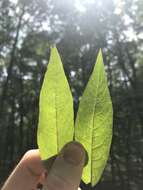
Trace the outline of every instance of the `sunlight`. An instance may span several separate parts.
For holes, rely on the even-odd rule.
[[[91,4],[95,3],[95,0],[75,0],[75,7],[77,10],[78,11],[82,13],[86,12],[86,6],[87,4]]]
[[[98,1],[92,0],[75,0],[75,7],[78,11],[82,13],[86,12],[86,7],[87,5],[91,5],[96,3],[97,7],[99,8],[106,5],[104,5],[104,1],[107,1],[105,0],[96,0]],[[116,8],[115,9],[114,13],[117,14],[121,14],[122,11],[125,3],[124,0],[113,0],[113,4],[114,3]]]
[[[125,2],[122,0],[114,0],[114,2],[116,6],[114,13],[118,15],[120,15],[122,13],[124,5]]]
[[[18,0],[10,0],[12,3],[17,4]]]
[[[75,5],[75,9],[76,7],[77,11],[82,12],[84,13],[86,10],[85,6],[82,5],[81,2],[82,1],[76,0]]]

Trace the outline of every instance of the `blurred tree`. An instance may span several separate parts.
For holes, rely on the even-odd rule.
[[[113,141],[109,161],[102,178],[99,183],[93,189],[101,190],[106,189],[141,190],[143,185],[143,100],[142,96],[143,92],[143,27],[143,19],[142,0],[125,0],[121,1],[113,0],[93,0],[89,1],[85,0],[81,1],[77,0],[61,1],[53,0],[1,0],[0,3],[0,132],[1,136],[0,141],[0,174],[0,179],[2,183],[8,174],[26,150],[37,147],[36,142],[36,134],[38,119],[38,104],[39,94],[47,64],[49,57],[49,46],[54,43],[58,46],[63,61],[66,74],[73,94],[75,115],[77,111],[79,101],[93,68],[99,47],[103,49],[105,65],[109,80],[109,86],[112,97],[114,108],[114,114]],[[91,189],[90,185],[81,184],[83,189]]]

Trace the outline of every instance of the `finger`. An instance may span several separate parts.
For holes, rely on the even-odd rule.
[[[19,163],[11,174],[6,182],[3,187],[2,190],[9,190],[14,189],[23,190],[36,189],[37,183],[43,179],[44,178],[44,174],[46,171],[43,165],[40,157],[39,150],[30,150],[25,154]]]
[[[48,172],[49,172],[57,156],[57,154],[53,156],[46,160],[42,160],[43,164]]]
[[[85,151],[82,145],[76,142],[71,142],[66,145],[65,146],[57,157],[54,163],[53,164],[48,176],[46,184],[46,188],[49,190],[77,190],[81,179],[82,171],[84,166],[86,154],[85,155]]]

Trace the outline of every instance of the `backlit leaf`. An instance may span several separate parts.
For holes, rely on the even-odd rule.
[[[101,49],[98,54],[97,60],[92,74],[90,78],[86,88],[80,102],[79,108],[76,120],[75,131],[75,140],[76,140],[83,144],[88,153],[89,159],[87,166],[84,168],[82,178],[85,183],[90,183],[91,181],[92,186],[98,182],[100,178],[107,161],[109,153],[112,136],[112,121],[113,115],[112,104],[108,88],[106,75],[103,62],[102,54]]]
[[[60,57],[56,48],[55,47],[51,49],[51,54],[50,59],[46,73],[44,79],[40,95],[39,115],[38,136],[38,144],[40,151],[41,156],[43,160],[47,159],[52,156],[58,153],[63,146],[68,142],[72,140],[73,140],[74,121],[73,116],[73,100],[67,80],[65,75]]]

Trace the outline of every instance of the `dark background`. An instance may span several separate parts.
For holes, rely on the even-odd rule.
[[[38,118],[38,104],[39,94],[44,74],[49,57],[49,48],[50,44],[56,43],[62,58],[65,70],[74,98],[75,114],[77,111],[79,98],[82,94],[89,77],[93,68],[98,50],[102,48],[104,57],[104,61],[108,77],[109,85],[114,108],[114,114],[113,141],[110,155],[108,163],[101,180],[93,189],[100,190],[143,190],[143,1],[141,0],[18,0],[1,0],[0,3],[0,183],[3,183],[6,178],[24,153],[29,149],[37,147],[36,142],[36,137]],[[82,185],[83,189],[91,189],[90,185]]]

